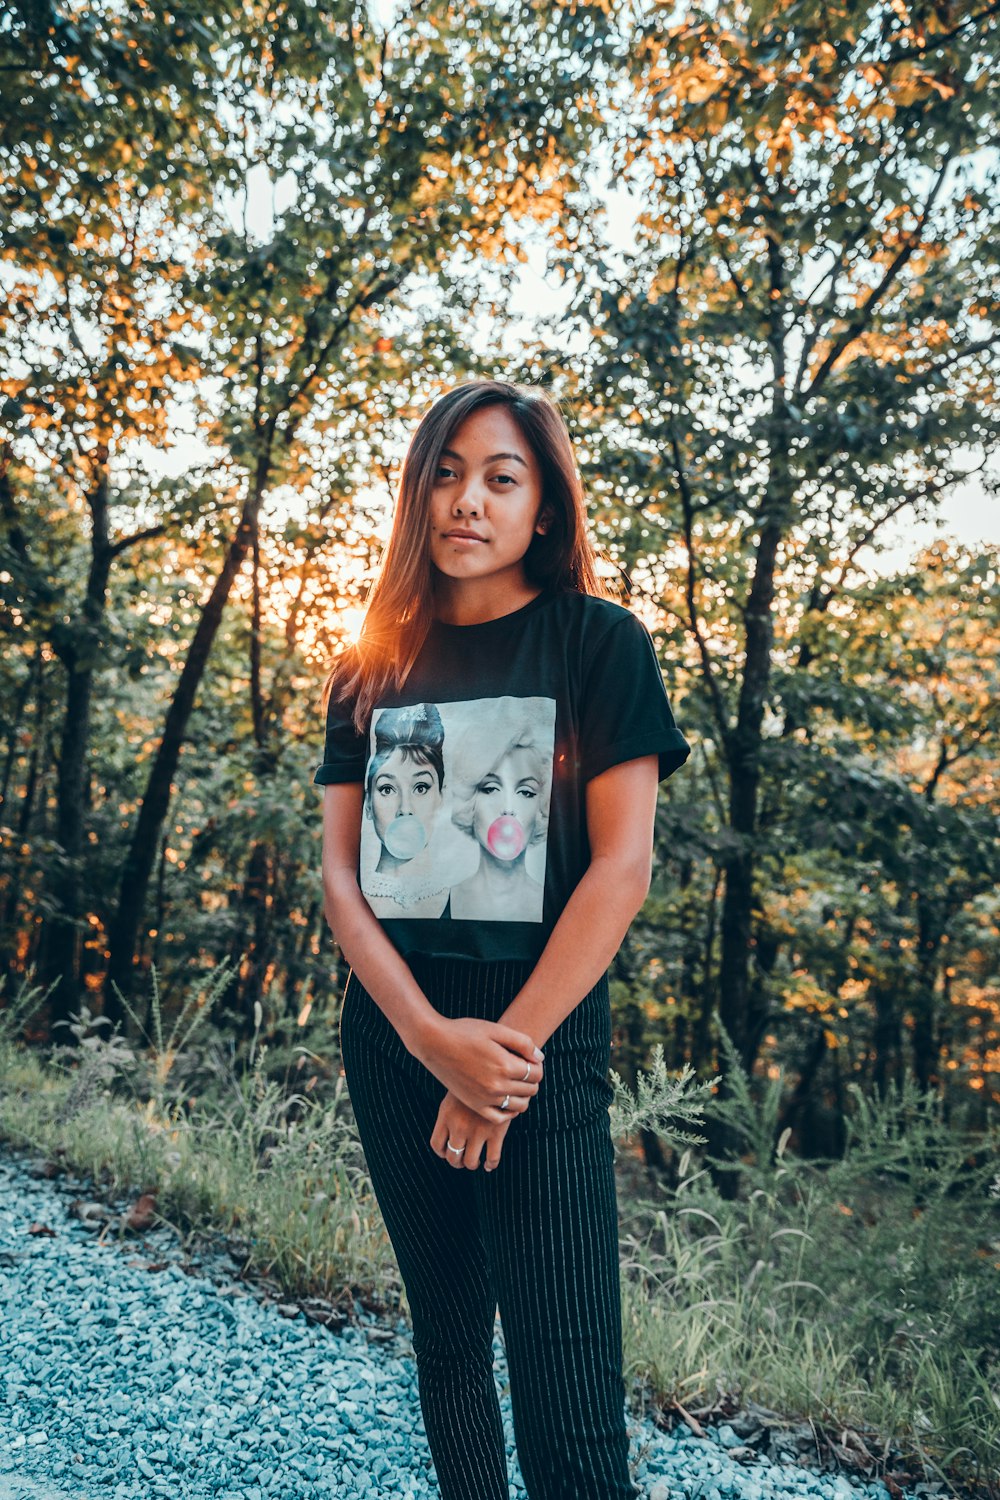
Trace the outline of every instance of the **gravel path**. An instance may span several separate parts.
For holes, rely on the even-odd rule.
[[[172,1232],[103,1237],[68,1212],[71,1200],[87,1196],[87,1184],[34,1178],[25,1159],[0,1149],[0,1500],[149,1500],[156,1496],[198,1500],[326,1500],[335,1497],[439,1499],[418,1404],[416,1370],[404,1322],[391,1331],[358,1309],[358,1323],[337,1334],[300,1316],[289,1318],[243,1283],[233,1283],[220,1258],[211,1275],[182,1270],[183,1255]],[[753,1454],[730,1427],[712,1428],[703,1440],[681,1427],[670,1435],[629,1415],[630,1459],[645,1500],[777,1500],[806,1495],[822,1500],[890,1500],[883,1482],[861,1483]],[[526,1498],[514,1452],[509,1396],[502,1396],[513,1500]],[[508,1377],[498,1324],[494,1363],[501,1392]]]

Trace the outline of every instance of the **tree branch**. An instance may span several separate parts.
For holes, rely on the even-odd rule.
[[[286,396],[286,412],[293,401],[301,399],[326,365],[332,351],[349,326],[354,312],[359,309],[365,309],[398,288],[405,276],[405,272],[394,276],[387,276],[366,289],[362,289],[349,304],[334,325],[325,343],[316,356],[311,369],[304,375],[296,391]],[[282,429],[282,438],[287,447],[304,413],[290,419]]]
[[[1000,12],[1000,2],[988,6],[982,11],[966,17],[949,31],[935,34],[929,39],[925,36],[916,48],[917,56],[921,57],[946,45],[970,25],[978,25],[981,21],[988,20]],[[909,49],[905,52],[891,53],[886,60],[890,67],[897,62],[912,59],[913,52]]]
[[[885,271],[880,281],[831,348],[812,381],[806,394],[806,400],[816,395],[837,359],[868,325],[882,299],[918,246],[929,215],[943,186],[954,152],[954,147],[950,145],[945,154],[940,171],[920,214],[916,229],[907,236],[901,248]]]
[[[796,399],[800,396],[810,356],[831,315],[835,313],[839,276],[848,270],[853,252],[859,243],[863,241],[871,225],[866,221],[851,235],[846,237],[829,271],[818,282],[806,300],[805,307],[812,309],[815,305],[815,298],[826,281],[833,278],[829,293],[823,300],[823,306],[817,310],[812,327],[804,337],[792,389]]]
[[[952,485],[958,483],[979,472],[985,467],[986,459],[982,464],[962,475],[954,475],[942,480],[928,483],[916,494],[906,493],[866,528],[854,542],[844,561],[838,577],[818,595],[818,608],[823,611],[840,590],[850,567],[860,550],[869,545],[878,531],[889,521],[919,500],[928,499],[939,494]]]
[[[904,395],[911,391],[918,390],[928,383],[938,374],[963,359],[992,348],[1000,342],[1000,332],[987,338],[973,342],[953,351],[913,377],[903,390]]]
[[[167,535],[167,528],[165,524],[159,524],[138,531],[123,537],[111,545],[108,550],[112,560],[128,548],[135,544],[159,536]]]
[[[705,680],[713,700],[717,722],[724,740],[728,742],[731,733],[723,697],[717,682],[711,655],[702,634],[695,593],[695,553],[693,545],[693,511],[691,490],[676,435],[672,433],[670,439],[678,488],[682,506],[688,563],[686,574],[685,589],[689,618],[698,648]]]
[[[972,752],[976,746],[987,739],[993,727],[988,716],[984,715],[981,727],[974,721],[964,727],[968,737],[964,743],[960,741],[956,742],[950,753],[946,744],[942,741],[938,759],[930,778],[922,792],[923,797],[929,801],[933,798],[938,782],[945,771]]]

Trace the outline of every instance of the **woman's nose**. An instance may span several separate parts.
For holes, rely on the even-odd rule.
[[[453,504],[453,510],[459,515],[482,514],[482,501],[475,485],[470,483],[456,497]]]

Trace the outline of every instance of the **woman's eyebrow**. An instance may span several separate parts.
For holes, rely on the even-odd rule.
[[[489,463],[500,460],[511,460],[521,463],[526,469],[528,466],[524,458],[520,455],[515,453],[501,452],[489,456],[485,461]],[[462,456],[454,450],[445,448],[441,450],[442,456],[448,456],[463,462]]]

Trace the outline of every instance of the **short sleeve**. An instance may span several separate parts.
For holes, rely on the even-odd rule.
[[[605,632],[586,671],[580,720],[580,756],[583,779],[588,780],[619,763],[654,753],[659,756],[659,780],[665,779],[678,769],[690,755],[690,745],[676,726],[651,635],[639,617],[628,614]]]
[[[351,715],[352,703],[338,699],[334,690],[328,702],[323,763],[315,771],[312,783],[323,785],[364,780],[368,749],[367,736],[355,729]]]

